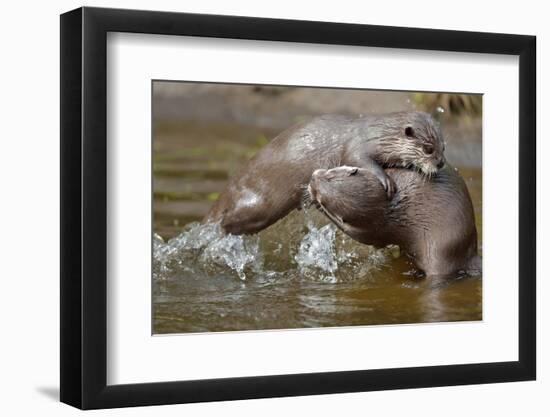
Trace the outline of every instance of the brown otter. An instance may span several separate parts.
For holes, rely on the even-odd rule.
[[[430,276],[445,276],[461,271],[473,273],[481,270],[481,260],[477,253],[477,234],[472,203],[464,181],[452,167],[447,165],[429,180],[414,171],[401,169],[389,169],[385,171],[396,183],[396,192],[392,200],[387,200],[383,189],[376,178],[369,171],[355,167],[340,167],[328,170],[315,170],[308,188],[309,194],[322,212],[345,233],[359,242],[380,247],[395,243],[413,259],[416,266]]]
[[[387,176],[382,167],[400,166],[417,170],[428,176],[435,174],[444,163],[444,145],[439,128],[429,114],[420,112],[402,112],[382,115],[373,115],[361,117],[321,116],[298,124],[280,134],[266,146],[233,178],[205,218],[205,222],[220,222],[223,229],[228,233],[241,234],[255,233],[271,225],[294,209],[299,208],[304,191],[315,169],[349,165],[358,166],[372,174],[382,185],[388,197],[392,197],[394,190],[393,180]]]

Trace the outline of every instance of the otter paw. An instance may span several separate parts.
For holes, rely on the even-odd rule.
[[[389,176],[385,176],[385,177],[379,179],[383,187],[386,192],[388,200],[392,199],[395,193],[396,188],[395,183]]]

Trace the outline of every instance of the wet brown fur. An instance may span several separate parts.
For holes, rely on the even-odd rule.
[[[345,165],[359,166],[371,172],[391,190],[393,186],[381,167],[401,166],[421,172],[428,177],[437,171],[437,165],[443,162],[444,144],[439,129],[429,114],[418,112],[403,112],[380,115],[371,115],[362,117],[328,116],[317,117],[298,124],[281,133],[267,145],[242,169],[235,175],[205,218],[205,222],[220,222],[226,232],[236,234],[255,233],[271,225],[294,209],[299,208],[304,192],[314,170],[321,168],[329,168]]]
[[[477,234],[473,208],[470,196],[462,177],[451,167],[447,165],[429,180],[414,171],[401,169],[391,169],[385,170],[396,183],[396,193],[391,202],[387,200],[383,189],[377,180],[367,171],[350,167],[339,167],[328,171],[320,170],[314,173],[309,187],[312,199],[321,204],[320,208],[338,227],[355,240],[367,244],[381,247],[391,244],[396,244],[412,258],[417,267],[430,276],[446,276],[461,271],[476,273],[481,269],[481,261],[477,253]]]

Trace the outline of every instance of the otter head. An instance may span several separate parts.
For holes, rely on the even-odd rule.
[[[311,199],[326,216],[342,230],[353,238],[361,240],[360,235],[369,232],[368,228],[376,228],[378,223],[383,221],[387,200],[386,194],[378,179],[366,170],[355,167],[342,166],[328,170],[319,169],[314,172],[309,183],[308,190]]]
[[[403,112],[386,115],[375,121],[372,126],[373,135],[377,142],[378,162],[387,167],[403,167],[415,169],[428,176],[432,176],[446,164],[444,156],[445,146],[438,124],[429,114],[421,112]]]

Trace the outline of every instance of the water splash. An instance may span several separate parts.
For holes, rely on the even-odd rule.
[[[244,282],[251,280],[268,285],[277,281],[289,280],[296,281],[304,280],[328,283],[347,282],[360,279],[370,279],[374,273],[386,265],[391,255],[388,249],[376,249],[354,241],[339,231],[320,214],[303,210],[298,213],[293,213],[273,226],[253,236],[238,236],[224,233],[218,224],[206,224],[192,223],[186,226],[180,234],[166,242],[158,235],[154,234],[153,245],[153,278],[158,281],[177,279],[196,279],[211,277],[237,277]]]
[[[201,261],[205,263],[210,262],[220,266],[226,266],[236,272],[241,280],[246,280],[245,268],[248,267],[256,271],[261,271],[263,262],[261,253],[259,249],[259,240],[258,236],[252,237],[229,235],[224,236],[219,236],[209,244],[205,248],[201,256]]]
[[[308,226],[309,232],[305,235],[300,244],[297,255],[294,258],[303,274],[308,275],[317,272],[321,272],[327,281],[336,281],[335,273],[338,269],[338,263],[336,258],[335,243],[335,228],[332,224],[328,224],[320,228],[315,227],[312,222],[308,222]]]
[[[361,279],[370,279],[374,273],[386,265],[391,255],[391,248],[377,249],[373,247],[357,243],[341,232],[331,223],[321,226],[316,226],[311,220],[306,223],[308,231],[299,244],[298,252],[294,257],[301,275],[313,280],[331,283],[348,282]]]
[[[219,224],[210,224],[190,223],[182,233],[165,243],[160,236],[154,234],[153,257],[153,278],[158,279],[164,279],[181,269],[191,272],[198,272],[197,269],[201,269],[205,272],[217,272],[218,269],[234,271],[241,280],[246,280],[245,269],[261,270],[263,258],[259,248],[259,236],[237,236],[223,233]]]

